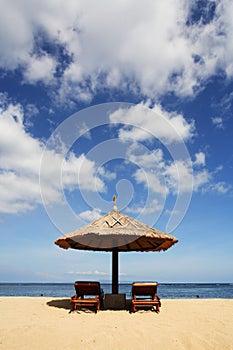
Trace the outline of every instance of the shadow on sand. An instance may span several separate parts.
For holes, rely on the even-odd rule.
[[[47,304],[48,306],[68,310],[70,314],[71,313],[70,304],[70,299],[53,299],[55,300],[48,301]],[[142,313],[140,312],[151,311],[158,313],[155,308],[146,306],[145,307],[141,307],[137,312]],[[79,312],[92,313],[96,311],[94,310],[92,310],[91,306],[90,308],[79,308],[74,312],[81,313]],[[126,300],[126,304],[124,308],[117,309],[120,310],[124,310],[129,312],[130,314],[131,312],[131,302],[130,300]],[[101,306],[101,311],[112,310],[114,309],[108,308],[107,308],[103,306],[102,308]]]
[[[50,301],[49,302],[48,300],[47,305],[51,307],[55,307],[60,309],[64,309],[69,311],[70,314],[71,312],[71,310],[70,299],[55,299]],[[78,309],[74,312],[81,313],[79,312],[92,313],[96,311],[94,310],[92,310],[91,307],[89,308],[76,308]]]
[[[56,299],[54,300],[48,301],[47,304],[48,306],[53,307],[60,308],[68,310],[70,310],[70,299]]]

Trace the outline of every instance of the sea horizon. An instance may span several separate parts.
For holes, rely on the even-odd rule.
[[[165,285],[168,284],[226,284],[233,285],[233,280],[232,282],[228,281],[221,282],[217,281],[211,282],[206,281],[196,282],[187,282],[183,281],[179,282],[175,281],[176,282],[171,281],[167,282],[160,282],[156,280],[150,280],[134,279],[136,280],[124,281],[119,282],[119,286],[121,284],[131,284],[135,282],[156,282],[156,283]],[[62,282],[58,281],[53,282],[43,281],[0,281],[0,285],[3,284],[74,284],[75,280],[73,281]],[[77,281],[97,281],[104,284],[113,284],[109,281],[105,280],[93,279],[95,278],[91,279],[77,279]]]
[[[158,294],[161,298],[168,299],[177,299],[208,298],[216,298],[233,299],[233,282],[159,282],[158,287]],[[71,297],[75,292],[73,284],[75,282],[0,282],[0,296],[25,296],[34,297],[38,296],[53,297]],[[125,293],[127,298],[131,298],[131,288],[132,282],[123,281],[119,283],[119,293]],[[112,283],[100,281],[101,287],[104,291],[105,294],[111,294]]]

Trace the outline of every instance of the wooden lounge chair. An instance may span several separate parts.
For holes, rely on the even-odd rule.
[[[95,307],[96,312],[100,310],[100,308],[103,304],[103,291],[100,286],[100,282],[77,281],[74,283],[75,291],[76,289],[76,294],[70,299],[71,307],[71,311],[73,311],[77,309],[77,307]]]
[[[157,291],[158,283],[133,283],[132,286],[132,312],[135,312],[137,307],[152,307],[156,306],[156,312],[160,311],[161,304],[160,299],[157,294]]]

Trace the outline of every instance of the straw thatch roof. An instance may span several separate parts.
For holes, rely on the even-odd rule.
[[[69,248],[85,250],[106,251],[110,251],[117,249],[119,252],[124,251],[157,251],[166,250],[179,241],[176,238],[169,234],[167,234],[140,222],[122,213],[115,209],[111,211],[97,220],[74,231],[56,240],[55,243],[62,248],[67,249]]]

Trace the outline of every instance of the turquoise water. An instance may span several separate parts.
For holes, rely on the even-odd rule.
[[[161,283],[158,287],[158,294],[160,298],[169,299],[180,299],[184,298],[188,299],[197,298],[216,298],[233,299],[233,283]],[[69,297],[75,294],[73,283],[0,283],[0,296],[42,296],[51,297]],[[119,293],[125,293],[127,298],[131,297],[131,283],[123,283],[119,285]],[[102,283],[100,284],[105,293],[111,293],[112,284]]]

